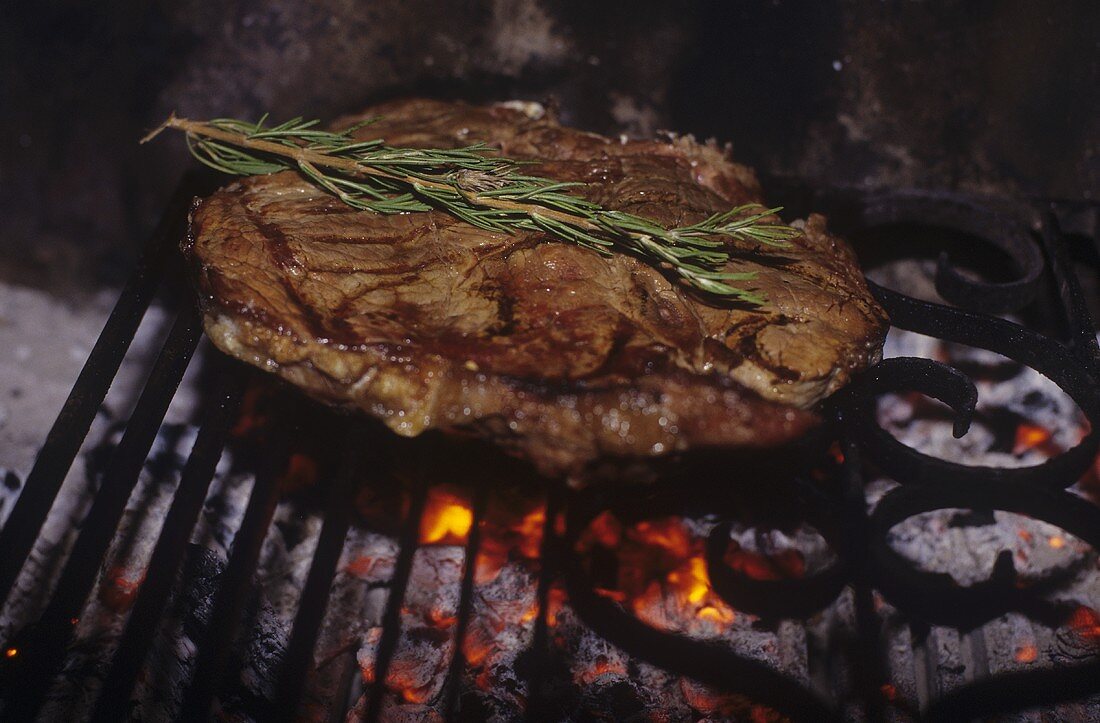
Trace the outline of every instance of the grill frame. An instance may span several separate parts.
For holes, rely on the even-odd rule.
[[[826,195],[810,192],[804,203],[863,226],[917,220],[961,228],[991,240],[1017,262],[1019,277],[1003,284],[974,283],[940,257],[938,289],[961,308],[938,307],[872,284],[872,290],[899,327],[994,350],[1045,372],[1073,397],[1092,422],[1092,431],[1078,447],[1033,469],[972,468],[931,458],[898,443],[874,422],[874,400],[885,391],[917,390],[940,399],[955,409],[957,436],[965,432],[974,403],[973,385],[959,372],[927,360],[886,360],[830,402],[831,432],[845,453],[834,488],[811,503],[829,510],[836,532],[826,535],[843,564],[796,583],[756,581],[729,573],[720,563],[720,524],[708,543],[708,566],[717,592],[737,608],[772,607],[799,618],[831,602],[846,585],[853,589],[858,637],[852,691],[869,721],[887,718],[882,642],[872,597],[876,589],[916,619],[967,629],[1011,609],[1037,616],[1057,614],[1012,587],[1011,561],[1001,557],[989,580],[963,589],[911,568],[885,541],[891,526],[922,511],[951,507],[1023,511],[1056,524],[1100,549],[1100,509],[1063,492],[1095,458],[1100,435],[1100,353],[1081,287],[1070,268],[1056,214],[1044,212],[1038,248],[1018,223],[970,201],[941,194],[874,195],[835,190]],[[548,505],[529,682],[528,718],[538,719],[548,646],[547,598],[552,582],[562,575],[577,613],[589,627],[638,658],[731,692],[745,692],[800,720],[839,718],[843,710],[780,672],[716,646],[653,630],[596,594],[574,543],[587,522],[604,507],[596,490],[568,492],[559,480],[547,480]],[[33,720],[57,671],[163,417],[201,338],[201,320],[194,306],[184,302],[131,417],[60,579],[38,622],[10,642],[28,652],[3,672],[4,715],[9,720]],[[50,432],[0,537],[0,599],[7,599],[145,313],[163,282],[193,196],[210,190],[210,177],[193,174],[180,184]],[[112,721],[127,704],[150,646],[250,376],[259,373],[219,357],[200,428],[91,719]],[[353,422],[339,445],[342,460],[325,496],[325,518],[296,615],[270,713],[271,719],[293,720],[350,520],[348,499],[380,439],[362,424]],[[275,453],[260,470],[232,549],[180,714],[181,720],[207,717],[223,676],[233,638],[280,492],[277,480],[287,456]],[[1100,693],[1100,658],[1083,664],[993,676],[959,687],[913,715],[930,719],[956,719],[1022,710],[1039,702],[1049,705]],[[400,607],[409,582],[428,486],[414,488],[382,625],[374,685],[363,719],[379,719],[386,673],[401,635]],[[988,315],[1017,309],[1045,295],[1063,342]],[[864,497],[863,456],[904,483],[869,513]],[[455,650],[459,652],[472,606],[473,564],[463,572]],[[455,652],[444,688],[445,712],[457,715],[462,653]],[[475,494],[473,531],[467,540],[467,561],[474,559],[488,497],[484,486]],[[567,533],[558,540],[551,524],[560,509],[567,515]],[[784,608],[793,597],[813,604]],[[287,449],[274,438],[269,449]]]

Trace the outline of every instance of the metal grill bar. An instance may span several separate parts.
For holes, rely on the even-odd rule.
[[[102,562],[165,414],[201,336],[201,321],[196,310],[188,308],[180,313],[156,362],[123,436],[117,448],[63,570],[50,602],[23,648],[27,651],[21,666],[23,671],[17,692],[6,713],[10,720],[32,720],[48,692],[50,680],[62,663],[65,650],[100,568]]]
[[[350,500],[361,477],[364,446],[368,441],[360,428],[352,428],[344,442],[344,459],[336,478],[326,494],[325,517],[306,582],[302,592],[291,635],[276,687],[272,720],[294,721],[308,670],[312,664],[314,648],[328,601],[328,597],[350,523]]]
[[[865,705],[863,713],[868,721],[885,721],[885,704],[880,692],[887,679],[882,651],[879,618],[875,615],[872,594],[872,581],[868,557],[866,551],[870,528],[863,489],[862,470],[858,448],[851,440],[844,443],[844,460],[842,473],[844,530],[847,537],[846,544],[851,575],[858,635],[854,669],[855,684]]]
[[[1071,347],[1085,363],[1095,370],[1100,370],[1100,349],[1084,295],[1079,281],[1069,268],[1063,243],[1061,229],[1056,217],[1051,212],[1043,214],[1042,237],[1057,284],[1057,289],[1063,303],[1060,305],[1064,312],[1068,329],[1067,338]]]
[[[231,427],[239,409],[244,383],[243,370],[234,366],[223,370],[220,376],[219,387],[212,398],[217,402],[208,410],[182,475],[170,509],[167,513],[143,582],[93,712],[92,720],[98,723],[116,720],[119,712],[124,709],[157,630],[157,623],[167,602],[173,583],[184,557],[188,540],[200,512]]]
[[[232,549],[214,604],[209,624],[199,645],[192,681],[186,691],[179,715],[181,720],[205,720],[209,716],[212,703],[223,675],[245,601],[250,589],[258,558],[279,497],[279,476],[285,468],[288,456],[288,446],[283,439],[273,439],[262,469],[257,472],[243,520],[233,540]]]
[[[454,635],[454,649],[448,670],[444,693],[444,701],[443,710],[449,719],[455,718],[462,673],[466,660],[463,650],[466,633],[473,610],[474,583],[478,556],[481,544],[481,526],[486,512],[488,501],[488,491],[486,483],[479,483],[477,489],[472,511],[472,524],[465,551],[463,575],[460,590],[460,598]]]
[[[380,714],[385,695],[385,682],[391,660],[396,651],[402,628],[400,615],[412,568],[414,555],[418,547],[419,526],[425,509],[427,494],[427,481],[422,473],[417,479],[415,488],[412,493],[408,514],[399,542],[399,552],[382,621],[382,633],[374,666],[374,680],[370,689],[368,703],[362,719],[368,723],[376,723]]]
[[[172,197],[150,240],[135,272],[129,279],[48,435],[25,482],[24,489],[10,513],[0,535],[0,602],[6,601],[22,567],[30,552],[61,486],[115,377],[160,282],[166,255],[181,232],[192,193],[192,184],[185,179]]]
[[[562,480],[553,480],[548,485],[546,496],[546,509],[540,548],[540,567],[536,598],[538,609],[530,652],[531,662],[527,679],[528,691],[527,720],[532,721],[536,719],[535,713],[539,708],[542,683],[549,654],[548,635],[548,604],[551,585],[560,573],[558,547],[560,543],[555,533],[555,521],[564,504],[566,487]]]

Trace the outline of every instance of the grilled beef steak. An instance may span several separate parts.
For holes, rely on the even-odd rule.
[[[867,292],[851,249],[825,231],[824,218],[811,217],[789,249],[760,248],[734,241],[745,253],[737,269],[758,271],[754,285],[769,298],[764,307],[710,305],[637,258],[619,254],[609,258],[532,232],[511,236],[479,230],[441,212],[386,216],[354,211],[290,172],[238,180],[197,205],[184,249],[193,258],[208,335],[224,351],[283,377],[320,400],[374,414],[401,435],[414,435],[431,428],[470,430],[529,458],[545,473],[575,472],[602,455],[638,457],[697,447],[764,448],[790,441],[815,423],[814,405],[879,357],[886,316]],[[753,174],[715,147],[684,138],[655,141],[614,140],[560,126],[531,106],[508,104],[487,107],[419,100],[388,103],[365,112],[383,119],[356,132],[359,137],[383,137],[392,145],[449,148],[486,140],[508,156],[536,161],[531,174],[586,183],[579,192],[608,208],[630,211],[669,226],[690,224],[718,211],[762,198]]]

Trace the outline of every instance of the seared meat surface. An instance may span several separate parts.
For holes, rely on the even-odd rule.
[[[869,295],[850,248],[825,231],[824,218],[811,217],[789,249],[761,248],[733,241],[744,254],[736,269],[758,271],[754,285],[769,298],[763,307],[712,305],[636,258],[619,254],[610,258],[530,232],[512,236],[479,230],[441,212],[387,216],[355,211],[291,173],[240,179],[196,206],[185,248],[193,263],[208,335],[223,351],[280,375],[321,401],[371,413],[403,436],[435,428],[472,431],[532,460],[546,474],[575,473],[600,456],[640,457],[699,447],[764,448],[788,443],[816,423],[813,406],[879,357],[886,326],[885,315]],[[392,146],[455,147],[486,140],[511,157],[535,161],[530,173],[587,184],[578,191],[604,206],[646,216],[668,226],[689,224],[739,204],[764,201],[751,170],[730,161],[720,149],[684,138],[648,141],[616,140],[570,129],[517,104],[473,107],[459,103],[413,100],[372,107],[362,114],[382,119],[357,131],[357,137],[384,137]]]

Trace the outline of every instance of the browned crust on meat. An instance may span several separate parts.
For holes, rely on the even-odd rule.
[[[194,263],[208,335],[225,352],[272,371],[327,403],[365,410],[406,436],[432,428],[473,430],[529,458],[546,473],[574,472],[600,455],[655,455],[696,447],[771,447],[794,439],[815,423],[814,405],[878,357],[886,327],[885,315],[869,295],[850,247],[826,232],[822,217],[811,217],[790,250],[759,249],[742,243],[740,269],[759,271],[758,286],[770,300],[764,307],[719,307],[703,303],[645,263],[624,254],[608,258],[532,233],[510,236],[480,231],[439,212],[387,217],[354,211],[290,173],[238,180],[195,208],[186,249]],[[363,113],[384,118],[358,135],[385,138],[393,145],[456,146],[483,139],[509,156],[537,160],[532,173],[585,182],[584,195],[606,206],[643,215],[668,225],[691,223],[740,203],[763,200],[752,172],[730,161],[720,149],[685,139],[622,142],[562,127],[549,118],[533,118],[514,108],[416,100],[384,104]]]

